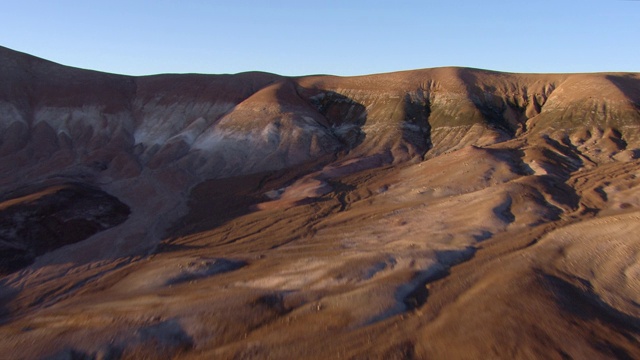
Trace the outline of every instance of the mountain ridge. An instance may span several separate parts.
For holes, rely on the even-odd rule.
[[[595,141],[606,141],[610,153],[591,155],[605,161],[623,150],[618,145],[640,140],[636,127],[620,132],[626,121],[633,123],[640,121],[637,105],[640,101],[639,92],[623,87],[640,81],[637,74],[617,75],[521,75],[451,67],[352,77],[303,77],[291,78],[265,73],[248,73],[233,75],[160,75],[140,77],[121,76],[66,67],[5,49],[2,64],[15,63],[9,72],[3,65],[2,76],[8,78],[18,69],[32,77],[13,79],[14,86],[3,89],[0,123],[4,134],[0,144],[0,167],[5,175],[0,178],[0,190],[9,191],[12,184],[59,176],[100,184],[111,191],[128,193],[132,182],[151,189],[166,180],[169,188],[187,188],[207,179],[281,170],[318,159],[325,159],[325,165],[338,154],[342,162],[373,157],[375,164],[393,164],[433,157],[471,145],[487,146],[534,132],[536,136],[550,136],[558,141],[585,141],[586,133]],[[167,200],[165,206],[173,208],[178,199]],[[19,172],[15,167],[16,159],[23,163]],[[573,134],[575,129],[595,128]]]

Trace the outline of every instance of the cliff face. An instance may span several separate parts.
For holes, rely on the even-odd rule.
[[[635,225],[640,199],[637,194],[640,148],[640,75],[628,73],[584,74],[511,74],[461,68],[440,68],[356,77],[316,76],[289,78],[271,74],[123,76],[70,68],[0,47],[0,222],[1,247],[30,254],[17,260],[8,255],[6,272],[24,268],[2,278],[4,322],[27,325],[39,320],[47,330],[48,307],[78,296],[77,305],[64,307],[62,316],[72,322],[99,302],[111,315],[115,308],[90,297],[100,293],[106,299],[148,297],[160,297],[177,278],[199,279],[212,289],[233,287],[226,296],[216,295],[228,330],[214,342],[202,327],[214,320],[193,318],[182,312],[187,306],[202,312],[198,288],[185,283],[163,310],[144,305],[137,312],[166,320],[130,320],[133,310],[116,322],[123,333],[140,329],[145,335],[134,339],[116,338],[112,354],[163,355],[149,350],[149,341],[158,341],[176,354],[199,347],[210,356],[239,355],[248,340],[230,342],[233,337],[249,331],[272,355],[284,340],[268,338],[266,323],[302,345],[278,356],[304,356],[308,350],[331,357],[341,350],[335,337],[312,346],[310,338],[324,332],[319,328],[298,329],[307,320],[334,328],[353,344],[351,354],[463,355],[465,351],[491,356],[491,345],[506,337],[530,354],[545,355],[544,349],[559,354],[639,354],[637,326],[639,297],[637,269],[640,240],[624,228]],[[89,355],[104,351],[90,346],[116,335],[91,319],[91,333],[63,336],[52,330],[20,335],[9,328],[2,346],[10,347],[30,340],[58,344],[33,355],[51,354],[69,347]],[[572,348],[554,338],[571,324],[562,320],[572,296],[579,296],[582,311],[596,316],[580,320],[586,329],[594,329],[600,347]],[[470,329],[483,322],[496,324],[487,328],[488,345],[474,340],[466,347],[446,347],[461,341],[451,327]],[[494,302],[508,317],[529,325],[516,329],[491,317],[483,305]],[[414,332],[390,336],[392,321],[400,321]],[[365,335],[389,339],[369,348],[360,343]],[[494,295],[522,302],[523,310],[494,301]],[[536,316],[548,316],[550,325],[540,330],[533,322]],[[457,311],[471,317],[463,326],[451,317]],[[575,336],[586,344],[595,339],[586,330]],[[330,310],[309,312],[305,308],[315,303]],[[274,319],[296,319],[292,325],[273,323]],[[622,238],[602,245],[601,236]],[[504,341],[496,354],[510,353]],[[178,272],[162,269],[184,263]],[[466,285],[450,285],[456,279],[464,279]],[[63,279],[76,285],[59,286]],[[558,299],[547,296],[550,288]]]

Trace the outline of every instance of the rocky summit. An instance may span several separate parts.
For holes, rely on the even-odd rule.
[[[429,359],[546,358],[551,359],[640,358],[640,73],[556,74],[513,74],[465,68],[438,68],[354,77],[319,76],[289,77],[256,72],[227,75],[175,74],[133,77],[72,68],[0,47],[0,353],[11,359],[157,359]]]

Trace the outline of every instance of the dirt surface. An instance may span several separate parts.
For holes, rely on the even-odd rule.
[[[290,78],[261,73],[229,75],[161,75],[137,78],[72,69],[0,47],[0,121],[0,246],[20,247],[31,254],[29,260],[5,269],[0,279],[0,351],[14,359],[169,359],[476,359],[480,358],[633,359],[640,356],[640,75],[625,73],[552,75],[512,74],[460,68],[440,68],[348,78],[325,76]]]

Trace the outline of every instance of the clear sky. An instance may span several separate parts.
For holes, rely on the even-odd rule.
[[[109,72],[134,75],[162,73],[233,73],[258,70],[287,75],[321,74],[355,75],[444,66],[464,66],[514,72],[557,72],[640,71],[640,0],[553,0],[519,1],[509,0],[405,1],[399,0],[337,1],[273,0],[269,1],[163,0],[56,0],[2,0],[0,10],[0,45],[67,65]]]

